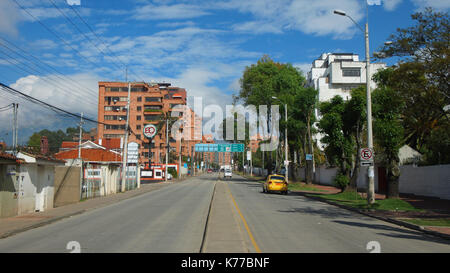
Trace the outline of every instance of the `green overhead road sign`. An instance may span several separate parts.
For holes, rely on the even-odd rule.
[[[244,144],[195,144],[195,152],[243,152],[244,150]]]

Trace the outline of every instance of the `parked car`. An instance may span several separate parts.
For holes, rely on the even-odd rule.
[[[273,192],[278,192],[287,195],[288,191],[288,184],[285,179],[286,178],[282,175],[274,174],[273,175],[269,175],[263,185],[263,191],[264,193]]]
[[[212,173],[214,171],[211,169],[209,169],[208,168],[207,173]]]

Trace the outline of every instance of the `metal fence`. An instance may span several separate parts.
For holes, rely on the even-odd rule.
[[[126,191],[131,190],[137,188],[137,177],[138,179],[137,172],[138,168],[135,166],[128,166],[127,169],[125,183],[125,189]],[[116,192],[120,192],[121,191],[122,173],[122,169],[120,166],[119,170],[119,174],[121,174],[117,176],[116,183]]]
[[[82,199],[86,199],[90,198],[99,197],[101,194],[100,189],[102,182],[102,169],[98,168],[85,168],[83,174],[82,197],[81,195]]]

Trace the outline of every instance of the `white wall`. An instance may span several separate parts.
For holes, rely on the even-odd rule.
[[[411,165],[405,165],[400,167],[401,171],[400,182],[400,193],[409,193],[419,195],[437,197],[450,200],[450,165],[440,165],[419,167],[415,167]]]
[[[450,165],[440,165],[419,167],[415,167],[412,165],[404,165],[400,167],[401,174],[399,182],[399,189],[400,193],[406,193],[424,196],[436,197],[450,200]],[[323,166],[319,167],[316,167],[315,182],[322,185],[329,185],[333,186],[333,180],[337,172],[337,168],[327,168]],[[357,182],[358,189],[363,189],[367,188],[367,167],[361,167]],[[378,191],[378,169],[375,165],[375,179],[375,191]],[[300,168],[296,174],[304,181],[304,168]]]
[[[54,165],[43,165],[31,163],[25,163],[20,166],[20,173],[18,211],[18,215],[39,211],[45,211],[46,209],[53,208],[54,190]]]

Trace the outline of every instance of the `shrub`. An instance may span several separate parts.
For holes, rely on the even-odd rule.
[[[176,179],[177,177],[177,172],[175,168],[168,168],[168,172],[172,175],[173,179]]]
[[[333,184],[340,189],[341,189],[342,193],[345,190],[349,183],[350,182],[348,177],[344,175],[339,173],[339,175],[338,173],[334,179]]]

